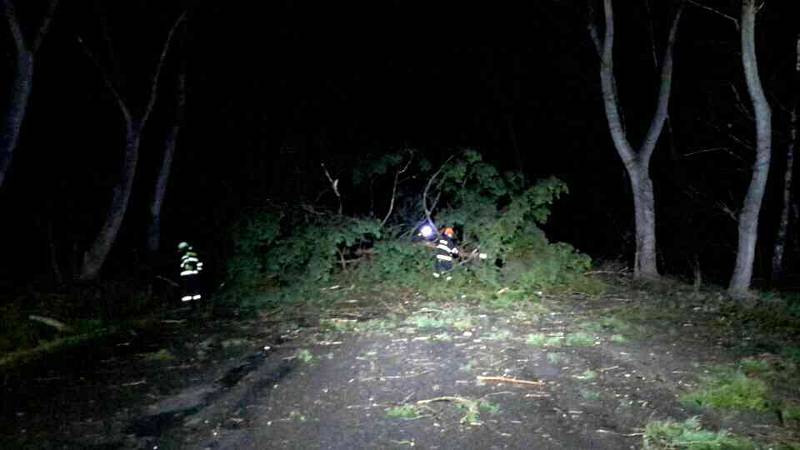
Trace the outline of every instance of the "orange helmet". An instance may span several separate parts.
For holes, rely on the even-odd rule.
[[[454,229],[451,227],[446,227],[445,229],[444,227],[443,234],[451,238],[453,238],[455,234],[454,232]]]

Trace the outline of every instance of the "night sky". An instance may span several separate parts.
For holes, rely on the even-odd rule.
[[[51,225],[59,262],[67,271],[96,232],[108,203],[124,147],[122,118],[98,71],[76,42],[79,35],[117,81],[133,110],[140,109],[167,31],[183,9],[190,18],[167,58],[154,113],[146,129],[129,211],[103,277],[115,277],[141,256],[146,214],[166,130],[174,114],[176,69],[183,58],[187,65],[187,110],[164,207],[164,248],[188,238],[210,255],[219,254],[226,227],[241,208],[271,199],[312,202],[328,184],[318,164],[324,159],[342,177],[359,158],[413,147],[435,162],[462,148],[475,148],[503,169],[516,169],[514,141],[523,155],[524,171],[531,177],[555,175],[567,181],[571,193],[558,202],[546,230],[551,239],[569,242],[599,260],[633,258],[633,205],[625,171],[612,145],[601,101],[598,59],[588,35],[585,1],[539,0],[501,6],[455,2],[187,2],[137,1],[119,2],[63,1],[37,59],[31,104],[6,184],[1,188],[0,277],[6,285],[48,278],[47,228]],[[651,165],[656,194],[660,264],[665,274],[689,275],[695,256],[711,279],[723,283],[730,274],[736,245],[736,224],[719,205],[738,208],[748,183],[753,155],[754,128],[741,68],[738,31],[730,20],[687,4],[677,37],[669,129],[665,127]],[[800,30],[796,0],[768,0],[757,21],[759,69],[773,109],[773,164],[762,217],[755,277],[765,276],[778,217],[789,108],[794,88],[795,37]],[[650,37],[652,32],[660,56],[674,8],[673,1],[643,0],[616,3],[616,74],[628,135],[636,147],[649,124],[658,88]],[[4,24],[1,44],[5,56],[0,83],[7,86],[13,65],[11,40]],[[20,7],[25,27],[37,23],[37,0]],[[706,2],[733,16],[739,16],[738,1]],[[346,205],[357,205],[357,193],[342,185]],[[103,40],[103,21],[112,45]]]

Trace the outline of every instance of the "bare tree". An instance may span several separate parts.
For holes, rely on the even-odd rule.
[[[122,115],[125,125],[125,151],[120,172],[120,179],[113,189],[111,203],[109,207],[103,224],[94,241],[84,254],[79,276],[80,280],[91,280],[97,277],[114,243],[126,212],[136,170],[142,131],[148,120],[155,104],[159,79],[167,54],[176,31],[186,15],[185,11],[178,18],[170,30],[166,38],[151,82],[146,104],[140,115],[134,116],[111,78],[85,46],[83,47],[87,54],[95,63],[102,74],[107,87],[114,97]]]
[[[5,109],[0,127],[0,187],[2,187],[17,144],[22,123],[26,113],[33,82],[34,64],[34,58],[40,47],[46,34],[58,4],[58,0],[49,0],[42,21],[31,38],[27,40],[11,0],[0,0],[0,9],[5,17],[14,42],[15,56],[15,67],[11,85],[9,102]]]
[[[774,247],[772,263],[772,280],[778,280],[782,278],[784,271],[784,262],[783,258],[786,244],[787,231],[789,227],[790,212],[792,201],[791,191],[793,178],[794,155],[797,144],[798,112],[798,104],[800,100],[800,32],[796,38],[794,77],[792,86],[793,92],[791,103],[788,109],[789,115],[789,141],[786,148],[786,164],[783,183],[783,201],[779,225]]]
[[[659,279],[656,260],[655,205],[652,182],[649,172],[650,161],[668,114],[668,106],[671,88],[673,62],[672,53],[683,6],[681,3],[672,21],[661,65],[659,90],[656,107],[646,135],[638,150],[632,146],[622,123],[613,65],[614,27],[612,0],[604,0],[605,24],[604,36],[601,40],[594,21],[590,21],[589,30],[601,61],[600,75],[604,106],[610,132],[615,148],[623,163],[630,180],[634,203],[636,242],[636,251],[634,265],[634,277],[641,279]]]
[[[177,79],[175,120],[168,131],[164,141],[164,151],[160,168],[156,181],[153,198],[150,204],[150,219],[147,235],[147,249],[151,252],[156,252],[160,249],[161,235],[161,211],[171,170],[178,135],[183,122],[186,96],[185,83],[185,63],[181,63]]]
[[[753,166],[751,180],[738,219],[738,241],[736,261],[732,277],[728,287],[728,292],[734,299],[742,299],[748,296],[752,275],[757,238],[758,222],[762,200],[765,192],[771,156],[771,110],[763,90],[758,71],[755,44],[755,21],[757,9],[754,0],[743,0],[742,5],[740,29],[743,68],[747,87],[755,114],[756,136],[756,158]]]

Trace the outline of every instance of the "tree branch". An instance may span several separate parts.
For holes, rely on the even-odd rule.
[[[602,48],[603,46],[600,40],[597,29],[595,23],[595,15],[594,8],[592,4],[591,0],[589,0],[588,5],[588,24],[587,28],[589,32],[591,40],[599,57],[602,57]]]
[[[338,189],[339,178],[334,180],[325,166],[324,162],[321,162],[321,166],[327,178],[331,184],[333,191],[337,198],[339,203],[338,214],[341,215],[343,210],[342,199]]]
[[[409,152],[410,154],[409,159],[404,167],[400,170],[396,171],[393,184],[392,195],[390,205],[386,215],[381,223],[382,228],[387,222],[393,210],[394,205],[396,196],[396,192],[399,180],[400,175],[404,173],[409,167],[412,161],[414,156],[413,152]]]
[[[113,81],[107,72],[99,62],[80,36],[78,36],[77,41],[84,53],[92,62],[99,71],[106,86],[114,97],[121,111],[127,127],[130,127],[132,123],[132,119],[129,108],[122,97]]]
[[[14,6],[11,0],[0,0],[0,6],[3,10],[3,13],[6,18],[18,55],[29,51],[26,45],[25,41]]]
[[[47,5],[43,19],[42,17],[42,22],[34,38],[31,48],[32,53],[36,53],[40,47],[46,34],[47,34],[49,27],[59,2],[59,0],[50,0]]]
[[[689,3],[693,5],[711,12],[722,17],[732,21],[734,24],[737,30],[739,30],[739,21],[735,18],[720,11],[716,9],[698,2],[694,0],[685,0]]]
[[[178,18],[170,30],[165,41],[156,69],[153,79],[151,83],[149,99],[144,111],[143,112],[141,122],[146,123],[156,101],[158,84],[165,60],[175,33],[179,26],[184,20],[188,12],[184,11]]]
[[[613,51],[614,33],[613,8],[611,0],[604,0],[605,20],[605,30],[601,55],[601,85],[603,96],[603,101],[610,132],[615,147],[626,168],[636,163],[636,156],[626,136],[619,111],[619,100],[617,96],[616,85],[613,69]],[[589,26],[594,27],[594,23]]]
[[[736,87],[733,83],[728,83],[735,98],[737,109],[746,117],[751,120],[755,119],[754,115],[742,99]],[[749,106],[752,107],[752,105]]]
[[[639,155],[640,162],[647,167],[667,117],[671,87],[673,66],[673,59],[672,55],[678,26],[683,8],[683,4],[681,4],[678,9],[674,18],[671,26],[667,43],[662,62],[661,79],[658,101],[650,127],[643,142]]]
[[[425,188],[423,192],[422,201],[422,205],[428,222],[433,223],[431,219],[431,209],[428,208],[427,202],[427,198],[428,192],[434,180],[440,173],[449,162],[449,161],[453,159],[454,155],[451,155],[439,168],[431,177],[428,181]],[[437,198],[433,205],[438,204],[438,194]]]

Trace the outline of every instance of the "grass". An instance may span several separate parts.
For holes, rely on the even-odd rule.
[[[305,349],[299,349],[295,355],[295,356],[298,360],[306,364],[310,363],[314,360],[314,356],[309,350]]]
[[[781,414],[784,421],[793,421],[797,422],[800,421],[800,405],[792,404],[786,406],[781,410]]]
[[[594,345],[595,340],[593,336],[583,332],[575,332],[577,333],[570,334],[565,337],[565,345],[573,347],[586,347]]]
[[[44,356],[71,348],[108,335],[112,334],[111,329],[110,331],[83,334],[54,339],[43,343],[33,348],[20,350],[9,353],[0,357],[0,369],[2,369],[26,363]]]
[[[781,349],[781,356],[794,363],[800,365],[800,347],[794,346],[787,346]]]
[[[566,359],[564,354],[560,353],[548,353],[547,355],[547,359],[549,363],[554,365],[562,362]]]
[[[610,341],[614,343],[622,344],[628,342],[628,338],[622,335],[618,334],[615,334],[610,337]]]
[[[493,415],[498,414],[500,410],[498,405],[490,402],[462,397],[448,396],[419,401],[415,404],[406,404],[386,409],[387,417],[406,420],[413,420],[423,417],[422,410],[430,408],[426,405],[437,402],[446,402],[454,404],[465,412],[465,415],[460,419],[460,423],[470,425],[477,425],[481,424],[480,417],[482,413]]]
[[[454,404],[459,408],[465,411],[465,415],[460,419],[460,423],[470,425],[479,425],[483,422],[480,421],[481,412],[487,413],[493,415],[499,413],[499,406],[493,403],[481,400],[477,400],[465,397],[453,396],[444,396],[425,400],[421,400],[416,403],[416,408],[425,407],[431,403],[440,402],[446,402]]]
[[[142,354],[142,358],[146,361],[155,362],[159,361],[163,362],[172,360],[175,358],[172,354],[168,349],[160,349],[159,351]]]
[[[590,369],[587,369],[582,373],[578,375],[574,375],[573,377],[579,380],[584,381],[589,381],[593,380],[597,378],[597,372],[594,371]]]
[[[388,333],[397,328],[399,323],[396,318],[391,318],[387,319],[373,319],[356,323],[354,330],[358,332],[383,334]]]
[[[559,347],[562,345],[563,337],[559,336],[548,336],[541,333],[527,335],[526,342],[529,346],[540,347]]]
[[[307,417],[299,411],[295,410],[291,410],[289,415],[287,419],[301,422],[305,422],[307,421]]]
[[[447,328],[452,328],[461,331],[472,329],[475,325],[475,320],[471,314],[466,308],[457,307],[442,309],[424,308],[405,319],[405,324],[410,325],[420,330],[433,330]]]
[[[495,330],[483,336],[483,339],[490,341],[505,341],[509,340],[512,336],[511,331],[507,330]]]
[[[762,412],[769,410],[769,402],[768,398],[770,390],[765,382],[757,378],[751,378],[740,370],[724,369],[719,369],[713,375],[705,377],[697,389],[682,396],[681,400],[684,405],[723,410],[755,411]]]
[[[453,338],[450,334],[449,334],[445,332],[431,336],[431,340],[435,342],[450,342],[454,339]]]
[[[684,449],[689,450],[748,450],[755,449],[754,444],[746,439],[731,435],[725,431],[715,432],[703,429],[699,420],[695,417],[681,422],[669,421],[659,421],[651,422],[646,425],[643,440],[643,449],[650,450]]]
[[[444,328],[447,326],[447,322],[437,317],[432,315],[423,314],[419,314],[408,318],[406,321],[407,324],[412,325],[416,328],[420,330],[431,330]]]
[[[581,328],[590,333],[596,333],[607,332],[631,336],[636,333],[636,327],[627,321],[615,316],[611,316],[609,317],[602,317],[592,321],[582,323]]]
[[[349,332],[355,330],[357,326],[357,322],[351,319],[329,318],[321,318],[320,321],[320,329],[324,331],[329,331],[341,333]]]
[[[413,420],[422,417],[418,407],[414,405],[401,405],[388,409],[386,412],[387,417],[397,419],[409,420]]]
[[[746,358],[738,362],[739,367],[745,374],[750,375],[761,375],[768,374],[772,369],[770,365],[767,361],[761,359],[751,358]]]
[[[601,394],[597,391],[590,389],[581,389],[580,392],[581,396],[584,400],[591,401],[596,401],[601,399]]]

